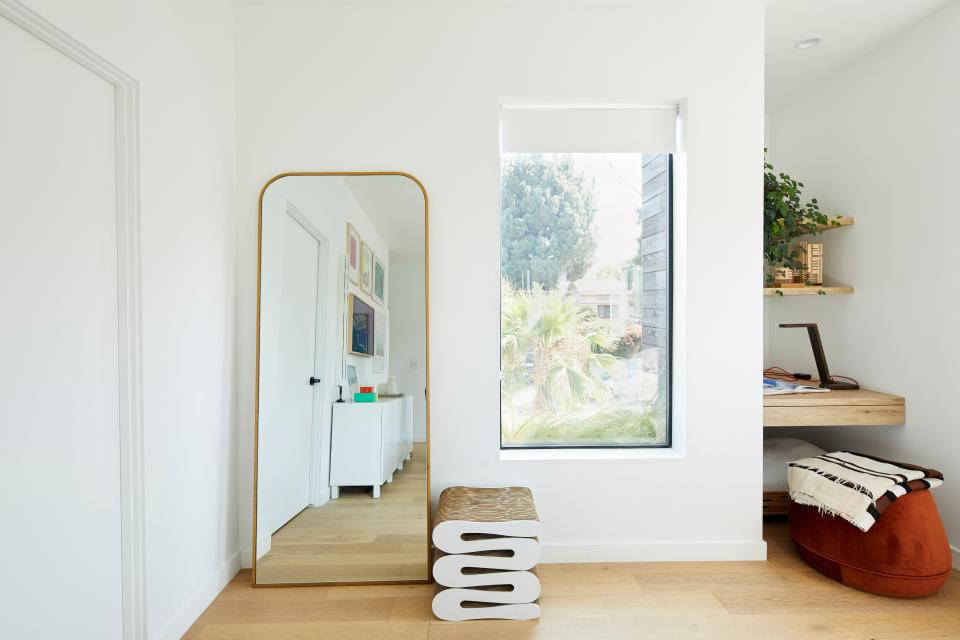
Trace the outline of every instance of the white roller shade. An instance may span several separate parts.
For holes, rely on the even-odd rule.
[[[502,108],[501,113],[501,151],[508,153],[673,153],[676,145],[676,111],[674,107],[662,108]]]

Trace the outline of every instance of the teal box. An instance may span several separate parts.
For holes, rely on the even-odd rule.
[[[354,395],[354,402],[361,403],[369,403],[376,402],[377,398],[377,393],[367,393],[355,392]]]

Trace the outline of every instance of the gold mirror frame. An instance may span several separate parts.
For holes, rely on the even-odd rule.
[[[257,280],[256,343],[253,468],[252,559],[251,587],[259,588],[325,586],[337,586],[419,584],[433,583],[431,558],[432,540],[432,513],[430,475],[431,416],[430,381],[429,244],[429,202],[427,190],[421,181],[412,174],[396,171],[375,171],[339,172],[286,172],[275,175],[264,184],[260,191],[258,201]],[[426,392],[425,396],[426,410],[425,420],[426,432],[426,525],[427,545],[426,564],[427,578],[423,580],[376,581],[352,582],[282,583],[258,584],[256,579],[257,565],[257,518],[260,366],[261,277],[263,209],[263,201],[266,191],[274,182],[287,177],[312,177],[397,176],[407,178],[418,186],[423,196],[424,204],[424,250],[425,324]]]

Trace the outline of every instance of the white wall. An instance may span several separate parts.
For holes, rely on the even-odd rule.
[[[413,396],[414,442],[426,442],[426,397],[424,392],[426,385],[425,277],[424,265],[402,264],[395,262],[388,273],[388,283],[390,306],[390,334],[388,342],[390,353],[390,363],[389,374],[396,377],[399,391]]]
[[[772,115],[772,155],[777,167],[805,183],[809,194],[819,199],[825,211],[855,217],[855,226],[825,234],[825,272],[830,280],[856,286],[854,296],[771,299],[766,303],[769,346],[766,362],[805,372],[815,369],[805,332],[776,328],[779,322],[819,322],[831,372],[855,377],[866,387],[906,396],[907,426],[804,430],[796,432],[830,449],[851,448],[941,469],[948,481],[934,492],[953,545],[960,545],[960,484],[955,481],[959,474],[960,431],[956,417],[956,364],[960,357],[960,338],[955,330],[960,309],[955,278],[956,241],[960,233],[955,187],[960,170],[960,82],[960,3],[952,3],[847,68]]]
[[[95,6],[66,0],[27,0],[30,7],[134,77],[141,88],[141,164],[144,408],[146,483],[146,612],[150,638],[178,638],[238,567],[235,327],[235,168],[233,14],[228,1],[146,0],[99,0]]]
[[[360,6],[245,3],[237,6],[241,229],[242,344],[253,345],[257,189],[271,175],[284,170],[406,170],[422,179],[430,195],[432,494],[452,484],[532,486],[542,518],[546,559],[761,558],[761,405],[755,382],[761,362],[762,309],[755,257],[761,231],[757,197],[762,144],[762,9],[753,2],[685,2],[635,5],[576,3],[519,6],[494,3],[365,3]],[[678,452],[648,454],[648,459],[586,460],[502,460],[499,448],[499,192],[499,101],[503,96],[598,101],[686,100],[687,190],[680,184],[680,238],[678,242]],[[249,532],[250,456],[242,454],[241,538]],[[252,387],[245,383],[241,443],[250,440]],[[253,381],[253,349],[244,350],[240,380]],[[710,492],[722,484],[722,499]]]

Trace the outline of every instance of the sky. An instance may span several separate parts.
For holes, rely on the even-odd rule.
[[[571,154],[576,168],[585,174],[587,181],[594,177],[598,208],[594,222],[597,247],[593,264],[586,275],[594,277],[598,269],[608,265],[620,265],[634,259],[638,249],[637,241],[641,231],[636,210],[640,206],[642,185],[642,154]]]

